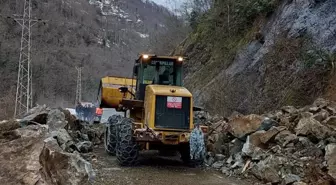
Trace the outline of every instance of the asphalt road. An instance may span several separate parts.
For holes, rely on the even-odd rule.
[[[105,152],[103,147],[99,147],[94,149],[94,160],[91,161],[96,171],[96,177],[94,185],[243,185],[252,184],[250,183],[233,178],[229,178],[217,171],[198,168],[191,168],[186,166],[179,160],[175,157],[160,157],[154,152],[150,152],[142,153],[140,159],[140,165],[133,167],[121,167],[118,165],[116,157],[110,156]]]

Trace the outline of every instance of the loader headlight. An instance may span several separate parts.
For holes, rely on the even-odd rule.
[[[143,55],[143,59],[148,59],[149,57],[149,55]]]
[[[183,61],[183,57],[178,57],[178,61],[181,62]]]

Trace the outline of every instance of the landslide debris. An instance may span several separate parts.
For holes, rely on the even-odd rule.
[[[1,183],[8,185],[17,185],[21,184],[34,185],[73,185],[82,184],[88,180],[93,181],[95,177],[95,173],[90,162],[90,158],[85,157],[85,153],[92,151],[94,145],[100,144],[103,134],[100,130],[100,125],[93,126],[82,124],[66,110],[58,109],[51,109],[45,106],[37,106],[29,111],[22,119],[14,120],[6,120],[0,122],[0,162],[1,166],[0,171]]]
[[[210,118],[207,122],[210,127],[210,133],[208,137],[207,145],[208,153],[206,161],[206,165],[219,170],[225,175],[232,176],[255,177],[263,183],[280,184],[336,184],[336,130],[334,126],[336,113],[336,104],[323,99],[317,99],[312,106],[300,107],[286,106],[278,110],[262,115],[237,115],[227,118],[219,120]]]

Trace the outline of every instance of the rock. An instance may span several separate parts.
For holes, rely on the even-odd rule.
[[[281,165],[286,163],[286,159],[281,157],[273,156],[275,155],[270,155],[265,159],[257,163],[252,165],[251,169],[251,173],[256,177],[261,180],[265,182],[277,183],[281,182],[281,178],[278,172],[280,169]]]
[[[284,184],[287,184],[285,185],[291,184],[295,182],[298,182],[302,179],[298,176],[293,174],[287,174],[286,176],[285,174],[284,180]]]
[[[39,161],[39,157],[44,146],[44,140],[47,134],[47,128],[37,125],[30,125],[24,128],[19,128],[15,130],[16,134],[20,137],[14,139],[9,142],[0,142],[0,162],[1,166],[0,170],[1,184],[11,185],[26,184],[30,185],[41,184],[46,184],[40,171],[41,165]]]
[[[274,121],[276,120],[269,119],[271,118],[266,117],[261,124],[261,126],[257,129],[259,130],[263,130],[267,131],[273,127],[274,127],[278,126],[278,122]]]
[[[336,116],[332,116],[328,118],[327,118],[324,123],[328,125],[336,130]]]
[[[42,167],[41,170],[45,176],[45,181],[51,184],[57,184],[68,185],[66,184],[72,185],[83,184],[87,181],[87,177],[90,180],[94,180],[95,174],[90,163],[86,161],[77,154],[66,153],[61,151],[57,147],[57,145],[53,142],[45,146],[42,151],[39,159]]]
[[[280,132],[276,135],[275,140],[277,143],[283,147],[284,147],[288,144],[296,140],[297,138],[297,136],[296,135],[291,133],[291,132],[287,130],[284,130]]]
[[[214,140],[217,140],[214,143],[214,148],[213,152],[217,154],[220,154],[229,155],[229,142],[231,141],[229,135],[221,133],[219,134],[215,134]]]
[[[326,106],[326,109],[329,113],[331,115],[336,115],[336,109],[332,107],[328,106],[327,108]]]
[[[52,131],[60,129],[64,129],[67,125],[67,122],[66,122],[64,113],[57,109],[52,109],[48,114],[47,125],[48,125],[50,130]]]
[[[293,185],[307,185],[307,183],[303,182],[299,181],[301,182],[294,182]]]
[[[51,134],[56,140],[57,138],[58,143],[61,147],[64,150],[68,152],[74,152],[72,151],[77,150],[77,147],[76,147],[74,142],[68,132],[64,129],[58,129],[60,130],[52,131]]]
[[[21,119],[20,118],[20,123],[24,125],[29,125],[32,121],[41,124],[46,124],[47,122],[47,117],[50,110],[46,105],[41,106],[39,105],[29,110],[27,114]]]
[[[208,166],[212,166],[213,163],[214,165],[215,159],[215,158],[211,156],[210,155],[206,161],[205,161]]]
[[[15,121],[17,120],[3,120],[5,121],[1,121],[0,124],[0,135],[3,132],[5,132],[17,129],[18,128],[20,128],[20,126],[19,122]]]
[[[223,161],[225,158],[226,157],[222,154],[216,154],[215,157],[216,161]]]
[[[265,144],[266,144],[271,141],[275,138],[277,134],[286,129],[285,127],[272,127],[271,129],[267,131],[263,134],[260,137],[260,141]]]
[[[261,141],[262,135],[263,137],[266,133],[266,131],[262,130],[260,131],[258,131],[248,136],[250,138],[249,141],[252,145],[258,147],[263,148],[267,148],[267,146]],[[248,142],[248,141],[249,140],[245,141]]]
[[[92,142],[88,141],[83,141],[85,142],[80,142],[76,144],[77,149],[82,153],[87,153],[92,151],[93,150],[93,146]]]
[[[322,122],[326,119],[328,118],[329,114],[329,112],[325,110],[321,110],[320,112],[316,113],[313,117],[314,119],[320,122]]]
[[[238,153],[233,156],[234,160],[234,164],[230,167],[231,169],[240,168],[244,166],[244,161],[241,154],[239,153]]]
[[[328,144],[325,149],[326,153],[325,151],[325,160],[327,161],[328,169],[328,174],[334,178],[335,180],[336,178],[336,144],[334,143],[330,144]]]
[[[70,111],[66,109],[59,109],[65,116],[65,120],[66,120],[68,125],[67,130],[72,129],[74,129],[75,126],[74,126],[76,123],[76,117],[70,113]]]
[[[294,114],[292,113],[297,113],[297,109],[295,107],[291,106],[285,106],[280,109],[285,113]]]
[[[230,172],[229,168],[228,168],[225,166],[224,165],[221,169],[221,172],[226,175],[229,176],[230,176]]]
[[[309,118],[313,116],[314,116],[314,114],[310,112],[301,112],[300,114],[301,118]]]
[[[323,108],[327,107],[330,103],[330,102],[322,98],[319,98],[315,100],[313,104],[313,105],[318,107]]]
[[[319,140],[324,139],[330,136],[331,134],[331,130],[327,127],[323,125],[318,121],[313,118],[302,118],[299,122],[295,129],[296,134],[299,135],[307,136],[309,135],[313,136]]]
[[[252,114],[252,115],[245,116],[241,117],[237,117],[230,121],[229,124],[230,130],[229,132],[234,136],[237,138],[241,138],[251,133],[256,131],[260,127],[263,120],[264,119],[260,116]]]
[[[252,160],[260,160],[264,158],[265,156],[265,155],[264,151],[257,145],[261,146],[260,142],[261,144],[260,138],[258,141],[258,136],[256,135],[252,136],[251,134],[251,137],[249,136],[248,135],[246,143],[243,146],[242,151],[242,155],[244,156],[248,156],[252,158]],[[254,139],[251,139],[249,138],[255,138],[254,141],[251,141]],[[261,131],[258,131],[260,133]],[[264,131],[262,131],[262,132],[266,132]],[[257,132],[255,133],[259,134]]]
[[[224,165],[224,161],[216,161],[216,162],[212,164],[212,167],[215,169],[222,169],[220,168]]]
[[[230,156],[235,154],[239,152],[241,152],[242,148],[243,148],[244,142],[242,142],[242,141],[238,139],[235,139],[231,141],[229,145],[229,154]]]
[[[310,112],[314,114],[320,111],[322,109],[319,107],[310,107],[309,109],[309,113]]]

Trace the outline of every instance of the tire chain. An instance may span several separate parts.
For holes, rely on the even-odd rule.
[[[116,155],[120,165],[128,166],[137,164],[137,160],[139,153],[139,149],[138,145],[134,139],[133,137],[132,120],[129,118],[122,118],[122,121],[117,126],[117,138]]]
[[[120,121],[121,121],[122,117],[118,115],[114,115],[110,117],[109,118],[106,127],[105,131],[104,142],[105,149],[108,154],[112,155],[116,155],[116,150],[117,138],[116,127]]]

